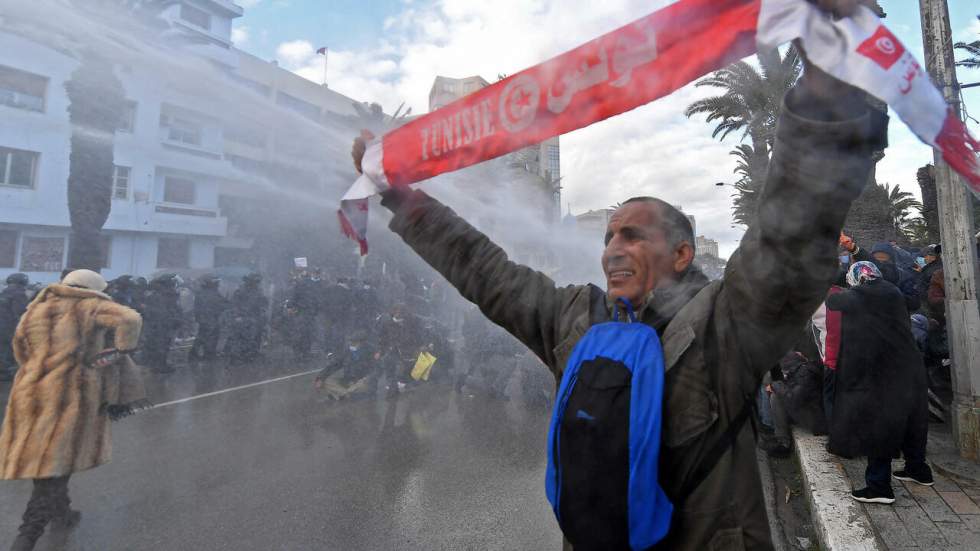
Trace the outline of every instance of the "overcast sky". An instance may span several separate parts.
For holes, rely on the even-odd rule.
[[[326,45],[330,50],[327,78],[330,87],[360,101],[379,102],[390,113],[404,100],[417,114],[427,111],[428,93],[435,75],[458,77],[480,75],[492,82],[498,74],[513,74],[673,2],[664,0],[496,0],[489,2],[457,0],[235,0],[246,9],[234,28],[234,41],[241,48],[320,83],[323,77],[323,58],[315,55],[315,49]],[[564,176],[563,209],[570,206],[573,213],[604,207],[635,195],[654,195],[672,202],[697,217],[698,233],[719,240],[722,257],[733,251],[744,228],[732,226],[730,188],[714,186],[715,182],[733,182],[734,159],[728,154],[739,141],[733,134],[724,143],[711,138],[712,128],[700,118],[687,120],[682,112],[691,101],[712,92],[689,86],[664,99],[561,137],[561,169]],[[896,184],[918,195],[915,170],[932,159],[932,152],[894,118],[890,130],[890,147],[878,168],[878,181]],[[885,23],[922,59],[918,3],[913,0],[881,0],[888,15]],[[949,0],[954,40],[971,41],[980,38],[979,5],[975,0]],[[966,95],[966,108],[980,119],[980,91],[978,87]],[[980,82],[980,71],[960,71],[960,82]],[[975,121],[970,124],[975,135],[980,134],[980,126]]]

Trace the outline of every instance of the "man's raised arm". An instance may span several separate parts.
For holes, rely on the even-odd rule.
[[[559,289],[549,277],[528,267],[510,261],[504,250],[450,209],[421,191],[396,188],[383,194],[382,204],[395,214],[389,225],[421,258],[438,271],[468,300],[476,304],[488,318],[518,338],[551,368],[557,368],[553,351],[557,343],[561,311],[576,300],[588,300],[588,287],[570,287]]]
[[[844,221],[851,205],[866,185],[873,165],[872,151],[884,149],[887,118],[868,107],[864,94],[809,65],[803,77],[785,97],[776,133],[767,179],[759,200],[757,220],[749,229],[727,266],[723,291],[728,299],[719,303],[723,310],[715,314],[734,319],[747,362],[755,375],[760,376],[788,350],[822,300],[837,271],[838,257],[836,250]]]

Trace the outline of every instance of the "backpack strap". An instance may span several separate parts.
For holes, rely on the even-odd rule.
[[[593,284],[589,284],[590,299],[589,308],[589,320],[590,326],[596,325],[610,321],[610,316],[606,304],[606,294],[597,286]]]

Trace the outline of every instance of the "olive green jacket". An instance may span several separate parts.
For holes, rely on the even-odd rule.
[[[678,492],[747,400],[754,399],[762,377],[792,345],[823,298],[837,270],[837,243],[848,209],[869,178],[872,146],[881,147],[880,129],[864,106],[854,110],[859,116],[839,122],[812,121],[795,114],[813,111],[809,101],[795,109],[792,92],[784,102],[765,188],[759,203],[758,222],[746,232],[739,249],[730,258],[723,280],[707,283],[697,270],[689,272],[679,285],[651,293],[639,312],[640,319],[656,328],[661,335],[666,369],[660,483],[676,505],[671,532],[658,548],[695,551],[714,550],[772,549],[757,461],[753,429],[746,423],[727,452],[685,501],[679,504]],[[395,213],[389,227],[493,321],[521,340],[559,377],[576,344],[589,328],[589,286],[558,287],[548,276],[510,261],[504,251],[448,208],[419,191],[386,193],[382,203]]]

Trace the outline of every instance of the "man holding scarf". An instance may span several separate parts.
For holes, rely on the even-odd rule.
[[[627,298],[637,307],[637,318],[656,328],[662,340],[666,368],[659,482],[675,507],[669,534],[655,548],[677,550],[772,549],[756,456],[754,434],[746,420],[764,372],[788,350],[824,297],[837,272],[837,243],[846,213],[867,182],[872,163],[871,152],[885,148],[886,120],[867,107],[865,94],[806,63],[805,73],[784,99],[765,187],[760,197],[757,223],[749,229],[729,262],[723,280],[709,283],[694,265],[694,235],[686,217],[664,201],[643,196],[626,201],[609,220],[602,266],[608,280],[604,305],[611,312],[616,299]],[[397,185],[383,194],[382,204],[394,213],[389,227],[493,321],[513,334],[540,357],[558,380],[573,349],[590,325],[590,286],[557,287],[546,275],[510,261],[505,252],[454,212],[422,192]],[[860,0],[821,0],[813,2],[843,18],[853,13]],[[351,153],[359,173],[366,143],[358,139]]]

